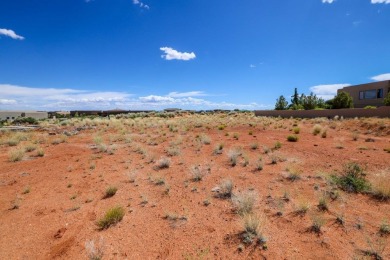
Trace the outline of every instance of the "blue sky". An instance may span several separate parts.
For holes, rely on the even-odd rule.
[[[272,109],[279,95],[291,96],[295,87],[302,93],[313,91],[324,98],[332,97],[339,86],[390,79],[390,0],[246,0],[240,1],[168,0],[0,0],[0,109],[25,109],[56,110],[121,108],[126,109],[162,109],[168,107],[175,107],[191,109],[233,108],[252,109]]]

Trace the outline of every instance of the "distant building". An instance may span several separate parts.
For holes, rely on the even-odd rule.
[[[167,108],[163,110],[166,112],[177,112],[182,110],[178,108],[177,108]]]
[[[30,117],[38,120],[40,119],[44,119],[48,118],[48,112],[34,111],[0,111],[0,120],[10,120],[10,121],[14,120],[18,118],[25,118]]]
[[[338,93],[342,91],[350,94],[353,99],[353,103],[355,108],[363,108],[366,106],[375,106],[379,107],[384,105],[384,99],[390,91],[390,80],[386,80],[388,81],[383,81],[364,84],[351,86],[342,88],[338,90]]]

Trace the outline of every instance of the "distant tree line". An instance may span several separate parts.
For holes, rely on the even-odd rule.
[[[332,109],[349,108],[353,108],[353,99],[348,93],[344,92],[340,92],[332,99],[326,101],[322,98],[318,97],[312,92],[308,95],[303,94],[299,95],[296,87],[294,93],[291,98],[290,105],[284,96],[282,94],[276,101],[275,110],[301,110],[324,109]]]

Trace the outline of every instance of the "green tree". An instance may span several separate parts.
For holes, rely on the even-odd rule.
[[[311,110],[316,108],[317,107],[318,99],[315,94],[314,95],[312,91],[309,96],[302,95],[302,105],[305,110]]]
[[[276,101],[275,108],[275,110],[286,110],[288,106],[288,102],[282,94]]]
[[[342,91],[338,93],[333,100],[333,103],[332,108],[335,109],[349,108],[353,108],[353,101],[352,97],[346,92]]]
[[[294,90],[294,95],[292,96],[291,103],[292,107],[294,105],[299,105],[299,95],[296,87]]]
[[[386,106],[390,106],[390,88],[389,91],[387,95],[384,100],[385,107]]]

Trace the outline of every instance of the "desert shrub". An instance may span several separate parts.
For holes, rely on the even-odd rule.
[[[380,234],[385,235],[386,235],[390,234],[390,224],[386,222],[388,221],[384,220],[381,224],[379,230]]]
[[[250,145],[250,149],[255,150],[257,150],[259,146],[258,143],[253,143],[251,144]]]
[[[258,157],[260,158],[255,162],[255,170],[259,171],[263,170],[263,164],[262,157]]]
[[[275,144],[273,149],[276,150],[280,149],[282,146],[282,145],[278,140]]]
[[[97,226],[98,226],[100,230],[106,229],[111,226],[114,225],[122,220],[125,214],[125,210],[121,207],[119,205],[108,210],[102,218],[97,222]]]
[[[378,107],[374,106],[365,106],[364,109],[375,109]]]
[[[167,150],[167,154],[170,156],[175,156],[180,155],[181,151],[179,147],[173,146],[174,147],[169,147]]]
[[[237,165],[238,157],[242,154],[240,150],[241,149],[236,148],[234,149],[229,150],[228,155],[229,161],[231,166],[235,166]]]
[[[8,155],[9,159],[9,161],[14,162],[21,161],[23,158],[25,154],[25,153],[24,149],[15,149],[10,151],[9,151]]]
[[[101,136],[95,136],[94,135],[93,140],[96,145],[98,145],[102,144],[103,140]]]
[[[31,144],[28,144],[30,145],[26,145],[24,148],[26,153],[27,152],[31,152],[35,150],[36,150],[37,147],[35,145]]]
[[[223,148],[224,148],[224,144],[223,143],[219,143],[214,149],[214,152],[212,153],[217,154],[222,154]]]
[[[287,138],[288,141],[291,142],[297,142],[298,140],[298,136],[294,135],[289,135]]]
[[[265,239],[262,235],[262,229],[264,228],[265,222],[265,217],[263,216],[258,215],[251,213],[253,214],[245,214],[242,218],[242,225],[243,229],[242,238],[244,243],[246,244],[250,244],[256,241],[260,243],[264,243]]]
[[[319,210],[326,211],[329,209],[327,200],[325,196],[321,196],[323,197],[320,197],[318,205],[317,205]]]
[[[374,196],[376,198],[380,200],[390,200],[390,183],[388,177],[384,176],[380,176],[382,177],[378,177],[373,183],[372,186],[372,193]]]
[[[11,139],[6,142],[8,145],[9,146],[17,146],[20,142],[18,139],[14,138]]]
[[[231,198],[233,193],[233,187],[234,187],[233,183],[230,179],[226,179],[222,181],[219,186],[220,190],[219,191],[218,196],[222,198]]]
[[[195,165],[190,168],[191,179],[196,182],[199,181],[201,181],[208,172],[207,167],[203,167],[199,165]]]
[[[300,132],[300,128],[298,127],[294,127],[293,130],[294,135],[295,134],[299,134]]]
[[[101,143],[97,145],[97,148],[99,152],[107,152],[108,148],[106,144],[102,143]]]
[[[199,136],[200,140],[202,143],[207,145],[211,143],[211,139],[208,135],[204,134],[203,134]]]
[[[40,147],[37,151],[37,156],[39,157],[43,157],[45,153],[43,149],[41,148]]]
[[[342,189],[345,191],[349,192],[360,193],[366,192],[370,190],[370,183],[365,179],[365,175],[366,175],[362,167],[357,164],[352,162],[347,164],[343,166],[343,171],[340,176],[332,175],[331,177],[334,182]]]
[[[89,260],[100,260],[103,258],[104,254],[104,242],[103,237],[100,237],[99,243],[96,246],[94,240],[87,241],[85,244],[85,248],[87,252],[87,256]]]
[[[323,129],[322,134],[321,132],[321,137],[324,138],[328,137],[327,136],[327,129]]]
[[[320,125],[316,124],[313,128],[312,133],[313,135],[317,135],[322,131],[322,127]]]
[[[116,193],[118,189],[116,187],[112,186],[111,186],[107,188],[105,192],[104,198],[108,198],[113,197]]]
[[[311,228],[311,229],[313,232],[320,233],[321,231],[322,226],[326,223],[326,221],[323,216],[319,215],[313,215],[311,218],[312,223]]]
[[[158,169],[160,169],[169,168],[171,163],[171,160],[170,159],[166,157],[163,157],[158,160],[156,165]]]
[[[307,212],[310,208],[310,203],[308,201],[304,200],[300,200],[298,203],[297,208],[296,206],[295,212],[300,215],[303,215],[307,213]]]
[[[301,171],[293,169],[289,169],[288,172],[288,174],[287,179],[291,181],[293,181],[300,180],[301,178]]]
[[[258,197],[256,193],[249,191],[245,191],[247,192],[243,192],[239,193],[233,197],[232,196],[232,201],[237,213],[242,216],[246,214],[252,213],[254,207]]]

